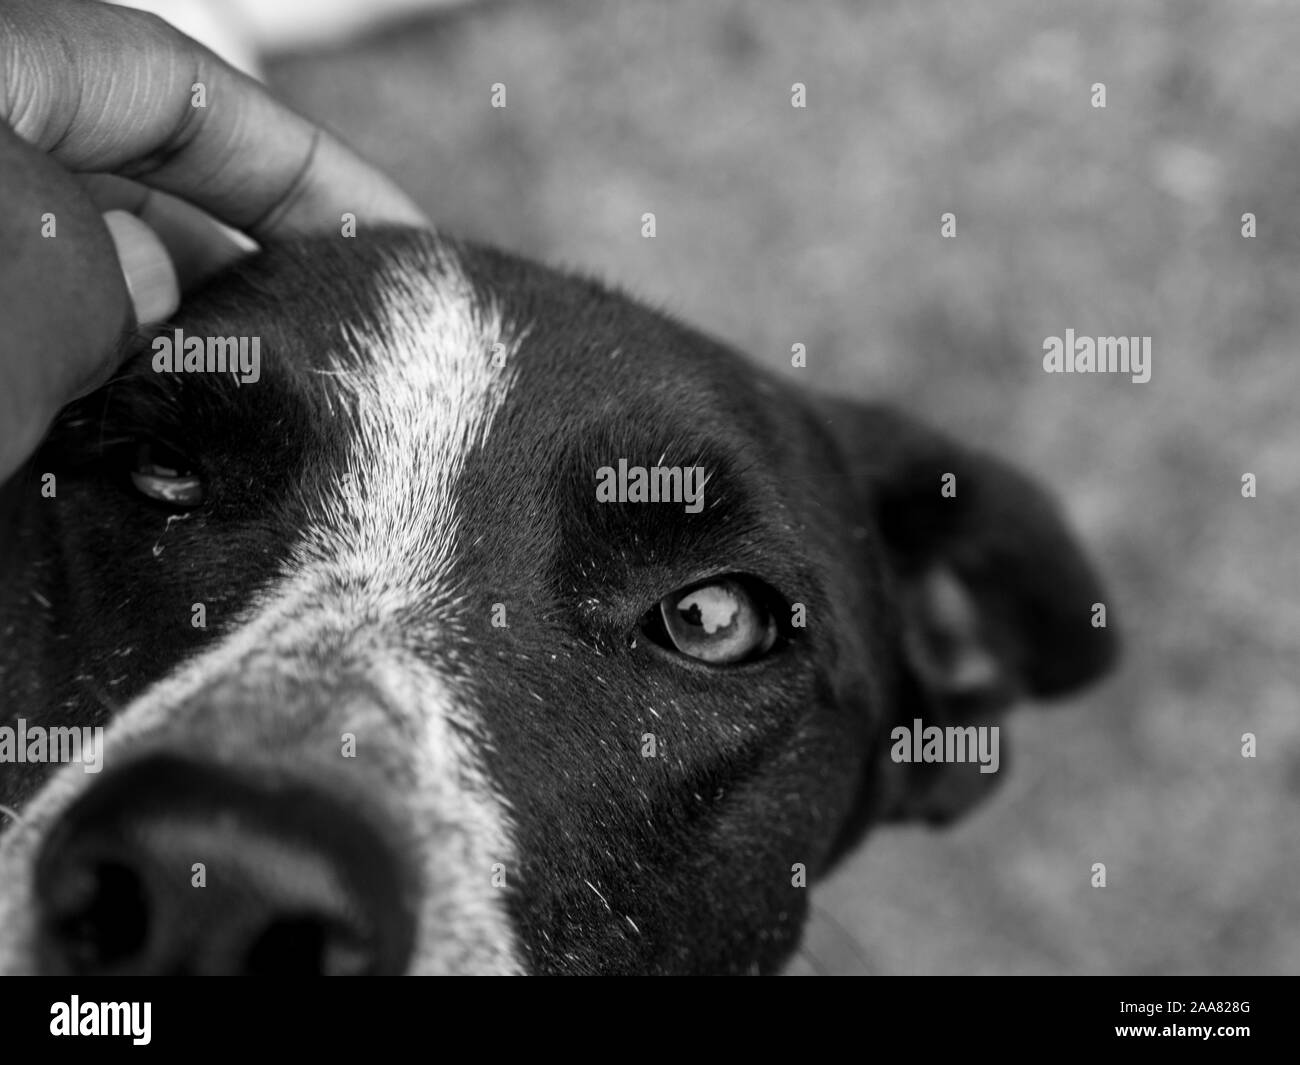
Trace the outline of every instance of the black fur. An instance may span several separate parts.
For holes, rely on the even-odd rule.
[[[813,882],[878,819],[925,812],[908,798],[934,792],[936,769],[890,764],[887,735],[894,722],[984,720],[1018,694],[1060,695],[1102,674],[1115,653],[1112,631],[1089,626],[1089,605],[1103,598],[1092,572],[1041,491],[996,461],[965,450],[892,411],[815,398],[712,341],[607,289],[487,249],[456,248],[480,299],[497,301],[522,342],[517,381],[485,447],[472,455],[455,493],[462,518],[454,579],[479,627],[463,635],[454,660],[426,651],[468,689],[488,735],[487,767],[513,809],[521,868],[509,892],[509,909],[530,971],[545,973],[773,972],[797,945],[808,893],[792,885],[792,865],[804,863]],[[227,378],[154,376],[144,354],[101,392],[69,409],[34,462],[0,490],[0,719],[94,725],[230,626],[251,595],[274,579],[314,501],[339,476],[348,422],[328,415],[330,378],[308,372],[339,347],[340,322],[374,322],[373,280],[399,250],[429,249],[429,236],[387,231],[352,241],[321,239],[271,249],[188,303],[178,324],[188,333],[261,335],[263,381],[237,389]],[[640,633],[640,618],[664,595],[714,574],[746,573],[769,589],[784,627],[772,655],[740,666],[712,668],[668,654]],[[950,567],[975,602],[1007,682],[970,706],[931,690],[903,649],[909,583],[936,563]],[[209,485],[206,503],[159,538],[159,509],[133,492],[125,472],[137,440],[160,440],[192,457]],[[596,504],[593,471],[620,458],[646,465],[704,465],[710,474],[703,514],[663,505]],[[43,766],[0,766],[0,803],[21,807],[43,780]],[[210,604],[206,632],[183,623],[195,599]],[[940,474],[958,473],[958,498],[940,498]],[[57,473],[58,498],[41,499],[39,474]],[[794,602],[807,607],[807,628],[786,624]],[[490,626],[493,603],[507,605],[509,628]],[[642,758],[642,734],[654,733],[661,757]]]

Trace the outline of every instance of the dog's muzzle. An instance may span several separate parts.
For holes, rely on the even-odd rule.
[[[79,796],[51,828],[37,856],[34,884],[38,910],[34,960],[39,971],[51,974],[398,974],[408,967],[417,923],[415,880],[383,818],[287,772],[247,771],[170,755],[148,755],[107,774]]]

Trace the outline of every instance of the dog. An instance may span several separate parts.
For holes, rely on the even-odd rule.
[[[102,727],[102,772],[35,759],[0,761],[0,800],[14,817],[0,841],[0,970],[13,973],[650,974],[777,973],[797,946],[813,885],[876,824],[911,819],[947,824],[984,798],[1002,775],[970,762],[900,759],[891,735],[898,727],[992,728],[1019,699],[1065,696],[1105,674],[1117,656],[1115,626],[1095,624],[1103,587],[1048,493],[1000,459],[960,445],[892,407],[816,395],[605,285],[426,231],[380,229],[271,247],[214,281],[138,351],[109,385],[66,409],[35,458],[0,490],[0,724],[25,730]],[[160,357],[178,328],[188,337],[256,339],[261,367],[184,365]],[[700,471],[698,510],[683,495],[663,471]],[[660,471],[657,502],[634,471]]]

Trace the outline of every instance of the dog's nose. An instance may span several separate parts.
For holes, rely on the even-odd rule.
[[[264,779],[209,764],[156,755],[105,775],[75,802],[49,833],[36,864],[35,887],[40,913],[36,960],[42,972],[88,974],[394,974],[405,969],[414,935],[413,892],[399,851],[377,820],[320,788],[282,779]]]

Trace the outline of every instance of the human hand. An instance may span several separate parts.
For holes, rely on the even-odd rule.
[[[373,222],[427,225],[423,214],[395,185],[326,133],[272,98],[265,89],[165,23],[143,13],[85,0],[0,0],[0,484],[31,455],[60,407],[106,382],[122,360],[123,342],[138,325],[165,319],[176,309],[183,288],[245,253],[218,221],[267,244],[287,235],[337,226],[344,211]],[[199,84],[206,106],[193,106]]]

